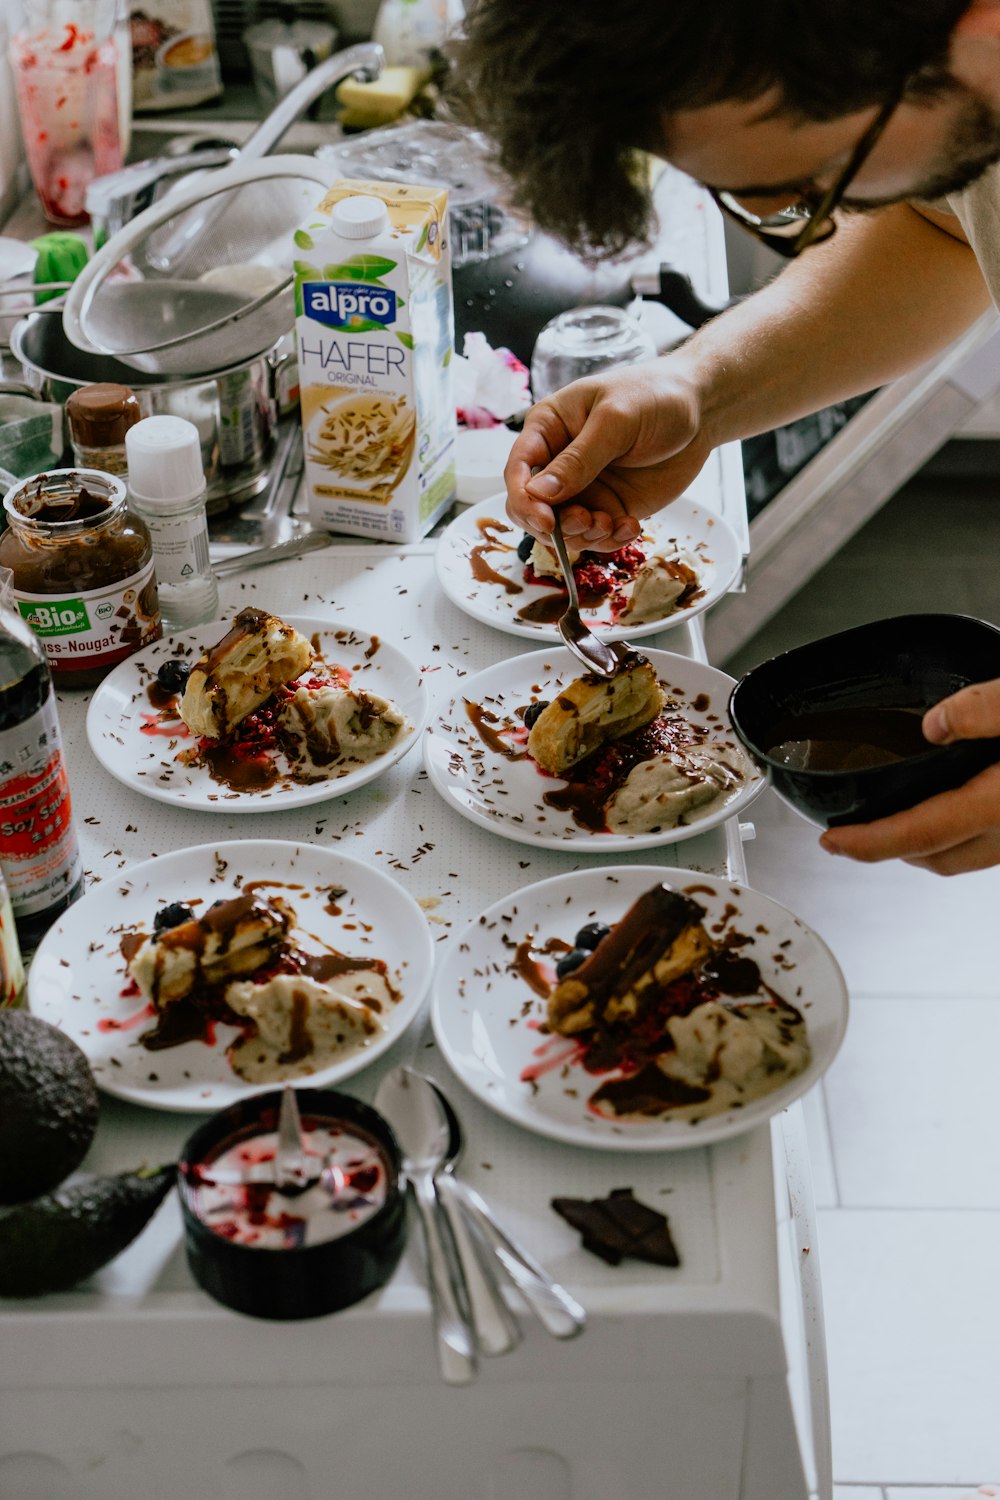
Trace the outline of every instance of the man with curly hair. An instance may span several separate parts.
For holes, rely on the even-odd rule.
[[[782,275],[657,361],[577,382],[532,408],[506,470],[510,517],[540,538],[550,533],[557,504],[565,534],[593,550],[612,550],[636,538],[641,521],[684,491],[716,445],[765,431],[894,379],[942,350],[1000,296],[1000,0],[637,0],[575,0],[568,6],[537,0],[471,0],[458,66],[466,98],[535,221],[590,254],[616,253],[647,231],[651,206],[636,155],[650,150],[708,186],[721,209],[788,259]],[[865,861],[897,858],[948,875],[1000,863],[1000,764],[959,788],[876,824],[829,830],[821,840],[828,851]],[[964,689],[927,712],[923,732],[935,743],[1000,734],[1000,680]]]

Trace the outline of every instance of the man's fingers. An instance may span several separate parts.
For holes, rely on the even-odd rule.
[[[1000,678],[992,681],[970,685],[938,703],[925,714],[923,721],[923,731],[926,737],[934,743],[944,744],[959,740],[985,738],[1000,735]]]
[[[564,501],[580,494],[608,468],[614,465],[629,453],[636,439],[634,415],[622,410],[611,400],[588,402],[586,391],[571,387],[561,395],[567,406],[565,413],[543,403],[537,419],[540,430],[545,432],[552,455],[550,460],[526,485],[527,492],[536,498],[549,503]],[[560,428],[563,432],[562,442],[557,439]]]
[[[951,876],[981,871],[1000,864],[1000,832],[983,835],[960,844],[939,854],[923,858],[910,859],[905,862],[916,868],[920,868],[941,876]]]
[[[983,834],[994,834],[1000,826],[1000,764],[989,768],[961,787],[938,795],[894,816],[871,823],[851,825],[828,830],[821,838],[821,844],[829,852],[872,863],[892,858],[914,861],[941,854]]]

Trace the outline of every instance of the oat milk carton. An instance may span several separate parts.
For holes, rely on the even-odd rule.
[[[341,179],[331,187],[316,213],[295,234],[297,333],[306,480],[312,524],[329,530],[404,542],[420,538],[454,499],[455,416],[449,367],[453,345],[453,310],[447,238],[447,192],[439,188]]]

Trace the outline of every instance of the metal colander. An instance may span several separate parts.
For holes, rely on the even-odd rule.
[[[293,231],[315,209],[332,172],[312,157],[287,156],[245,162],[191,178],[108,240],[72,285],[64,310],[64,326],[70,342],[89,352],[110,355],[139,370],[167,376],[199,375],[255,359],[292,328],[294,321]]]

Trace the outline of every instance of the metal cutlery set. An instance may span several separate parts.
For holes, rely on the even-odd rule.
[[[439,1364],[445,1382],[465,1385],[475,1378],[479,1356],[495,1356],[512,1350],[521,1339],[520,1328],[504,1297],[502,1284],[509,1281],[549,1334],[560,1339],[572,1338],[583,1329],[587,1317],[581,1305],[499,1226],[485,1200],[454,1171],[464,1146],[461,1125],[449,1101],[433,1081],[405,1066],[396,1068],[382,1080],[373,1102],[390,1124],[401,1146],[405,1179],[422,1228]]]

